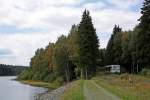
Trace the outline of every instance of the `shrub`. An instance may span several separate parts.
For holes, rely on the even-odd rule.
[[[142,68],[141,74],[144,75],[150,76],[150,69],[144,68],[143,70]]]
[[[32,77],[33,75],[31,70],[30,69],[26,69],[28,70],[25,70],[21,73],[20,74],[18,77],[18,79],[22,80],[31,79],[32,79]]]

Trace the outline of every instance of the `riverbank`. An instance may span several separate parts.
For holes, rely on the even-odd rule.
[[[43,93],[36,96],[35,100],[62,100],[61,97],[61,96],[64,92],[66,88],[65,86],[62,86],[54,90],[46,92],[47,93]]]
[[[55,82],[51,83],[39,81],[27,80],[16,80],[24,84],[28,84],[28,85],[40,87],[47,88],[51,90],[53,90],[61,86],[59,85],[61,84],[59,84]]]
[[[149,91],[150,93],[150,78],[148,77],[137,75],[124,74],[120,75],[102,74],[101,75],[97,75],[90,80],[77,80],[64,85],[59,87],[52,83],[39,82],[27,81],[22,81],[23,83],[28,84],[35,86],[45,87],[50,89],[52,90],[39,95],[37,100],[90,100],[94,99],[95,100],[99,100],[103,98],[106,100],[110,100],[110,98],[113,100],[137,100],[138,98],[141,100],[149,100],[150,96]]]

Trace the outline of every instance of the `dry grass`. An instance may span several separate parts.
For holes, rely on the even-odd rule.
[[[132,75],[124,74],[122,75],[106,75],[98,76],[94,78],[94,81],[108,90],[122,98],[124,100],[149,100],[150,96],[150,78],[148,77],[141,76],[137,75]]]

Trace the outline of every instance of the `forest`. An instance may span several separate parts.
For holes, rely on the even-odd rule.
[[[0,64],[0,76],[7,76],[18,75],[19,74],[28,68],[27,66],[22,66],[10,65]]]
[[[106,48],[101,48],[96,31],[92,22],[92,19],[88,10],[84,10],[80,23],[76,25],[72,25],[70,30],[68,36],[63,35],[59,37],[55,43],[50,43],[44,48],[38,48],[34,55],[31,59],[29,68],[19,75],[18,79],[29,80],[37,80],[49,82],[55,82],[53,81],[62,82],[68,82],[80,78],[85,79],[89,79],[93,77],[96,73],[100,69],[106,65],[113,65],[115,64],[120,65],[126,69],[126,72],[133,74],[139,74],[144,71],[146,74],[150,74],[150,18],[150,0],[145,0],[142,7],[141,12],[141,17],[136,20],[140,22],[135,28],[131,30],[123,31],[119,25],[114,25],[113,31]]]

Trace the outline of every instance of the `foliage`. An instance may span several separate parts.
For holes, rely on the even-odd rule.
[[[104,66],[106,63],[106,59],[105,61],[106,56],[105,55],[106,49],[99,49],[97,62],[97,66],[100,67]]]
[[[54,48],[53,59],[54,70],[57,70],[55,72],[57,76],[62,77],[64,80],[69,81],[70,80],[69,75],[70,77],[69,73],[70,75],[68,63],[69,61],[68,52],[66,44],[66,37],[62,35],[63,36],[59,37],[56,43]]]
[[[88,73],[85,75],[91,76],[95,73],[96,69],[97,62],[98,46],[98,41],[95,30],[93,26],[91,16],[90,18],[89,11],[84,10],[86,11],[83,13],[83,17],[79,25],[73,25],[68,36],[63,36],[65,35],[60,36],[56,42],[57,43],[49,43],[49,45],[45,48],[41,48],[36,51],[34,56],[31,58],[30,67],[29,69],[20,74],[19,79],[24,79],[40,81],[53,82],[59,83],[68,82],[80,76],[81,68],[83,72],[84,70],[84,76],[86,71]]]
[[[122,53],[121,46],[121,31],[122,29],[118,26],[116,24],[113,30],[113,34],[112,34],[110,39],[106,48],[106,58],[110,58],[106,60],[107,64],[119,64],[120,63],[121,53]]]
[[[95,31],[94,27],[92,23],[92,20],[89,14],[89,11],[86,10],[83,12],[82,19],[79,25],[77,38],[78,52],[78,64],[81,71],[81,75],[82,77],[87,79],[88,78],[95,74],[96,68],[96,63],[98,52],[98,38]]]
[[[140,71],[141,75],[145,75],[150,76],[150,69],[149,69],[143,68],[145,69],[142,69],[141,73]]]
[[[106,52],[106,56],[105,61],[106,59],[106,64],[119,64],[123,66],[131,73],[138,73],[144,67],[149,65],[150,55],[150,26],[150,8],[150,2],[149,0],[145,0],[143,4],[143,7],[141,13],[142,15],[140,19],[140,24],[136,26],[133,30],[134,31],[121,31],[121,28],[118,28],[120,27],[115,25],[115,26],[113,30],[113,33],[107,45]]]
[[[0,64],[0,76],[4,76],[17,75],[24,71],[24,70],[28,68],[27,66],[18,66],[12,65]]]
[[[137,38],[137,49],[138,57],[138,61],[140,64],[140,66],[148,66],[150,64],[149,60],[150,62],[150,0],[144,0],[143,7],[140,9],[142,10],[141,13],[142,15],[140,19],[140,23],[138,27],[139,27],[140,30],[139,31]]]

